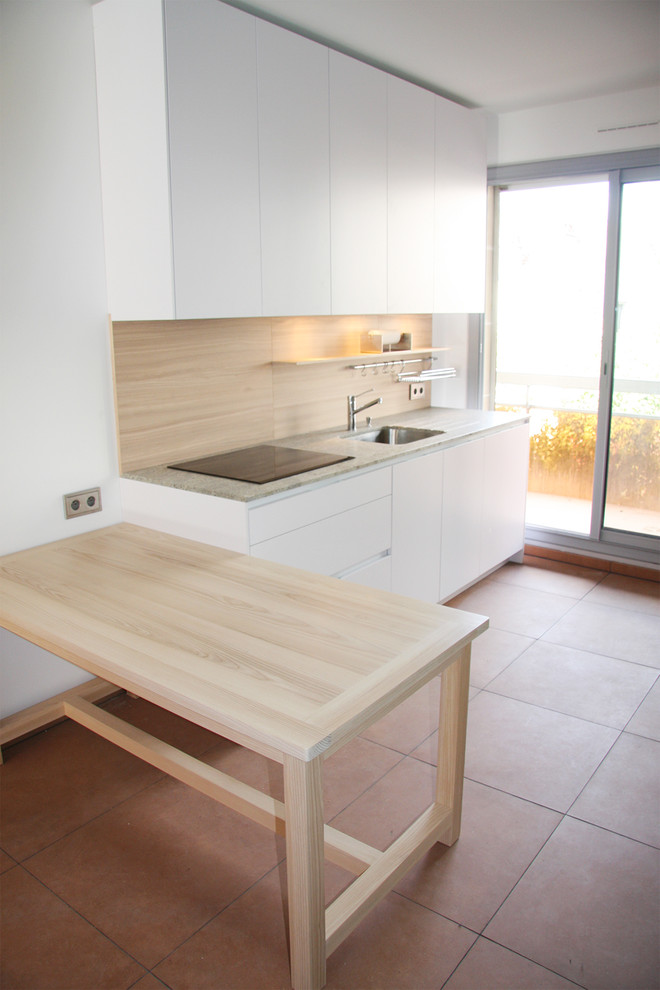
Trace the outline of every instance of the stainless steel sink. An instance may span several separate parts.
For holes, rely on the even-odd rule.
[[[369,431],[355,438],[367,442],[386,444],[390,445],[395,444],[406,444],[421,440],[441,435],[446,431],[440,430],[434,430],[411,427],[388,426],[384,426],[375,430]]]

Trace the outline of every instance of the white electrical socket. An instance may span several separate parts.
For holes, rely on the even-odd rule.
[[[412,400],[423,398],[425,394],[425,385],[420,383],[409,384],[409,399]]]
[[[100,487],[87,490],[63,496],[65,512],[66,519],[101,511],[102,508]]]

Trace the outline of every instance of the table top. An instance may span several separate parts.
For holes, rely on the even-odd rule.
[[[457,652],[488,626],[484,617],[317,575],[128,524],[121,524],[0,558],[0,625],[98,676],[251,748],[281,759],[284,753],[306,760],[338,748],[451,663]]]

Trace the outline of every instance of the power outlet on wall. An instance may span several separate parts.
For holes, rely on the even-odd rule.
[[[415,383],[417,384],[410,384],[409,389],[409,399],[412,400],[423,398],[425,394],[425,384]]]
[[[100,487],[87,490],[63,496],[66,519],[101,511],[102,508]]]

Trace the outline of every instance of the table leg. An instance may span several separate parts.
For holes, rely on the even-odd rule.
[[[323,806],[322,793],[322,757],[306,762],[284,755],[284,771],[288,903],[292,987],[296,990],[320,990],[326,979]]]
[[[451,808],[453,812],[452,824],[441,837],[440,841],[448,846],[455,843],[460,834],[465,756],[471,648],[469,643],[461,652],[456,661],[442,673],[439,726],[436,801]]]

